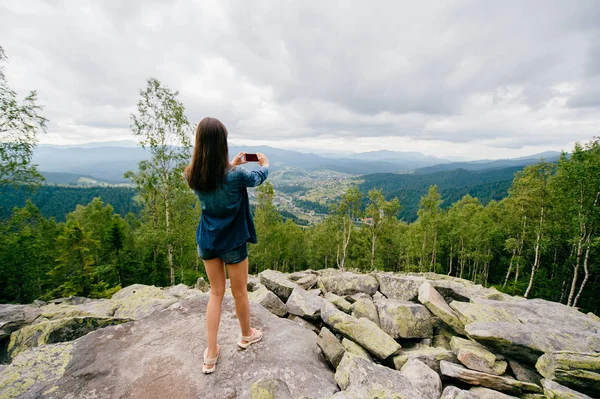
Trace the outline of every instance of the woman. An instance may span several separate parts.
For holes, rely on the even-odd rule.
[[[242,333],[237,343],[242,349],[262,339],[262,331],[250,327],[249,305],[247,291],[248,269],[247,242],[257,243],[256,231],[250,211],[247,187],[259,186],[268,176],[269,161],[262,153],[258,153],[259,170],[251,172],[244,168],[238,166],[246,163],[244,151],[240,153],[229,163],[227,137],[228,133],[224,125],[216,118],[204,118],[199,124],[196,130],[195,143],[191,164],[186,167],[185,176],[189,186],[194,190],[201,202],[202,214],[197,228],[196,237],[199,255],[203,260],[210,285],[210,297],[206,312],[206,330],[208,346],[204,353],[203,373],[214,373],[219,354],[217,338],[226,279],[224,264],[227,265],[237,315]]]

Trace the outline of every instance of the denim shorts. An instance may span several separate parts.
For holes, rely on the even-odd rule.
[[[217,258],[221,258],[226,264],[236,264],[241,262],[248,257],[247,243],[243,243],[243,244],[228,251],[218,251],[207,249],[203,249],[198,246],[198,256],[204,260],[209,260]]]

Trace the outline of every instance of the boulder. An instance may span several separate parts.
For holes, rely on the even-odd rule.
[[[288,313],[294,314],[308,319],[315,320],[319,318],[324,299],[318,296],[309,293],[304,289],[298,286],[292,291],[292,292],[287,301],[285,306]]]
[[[439,375],[424,363],[416,359],[411,359],[402,367],[401,372],[421,394],[421,398],[426,399],[439,399],[442,392],[442,383]]]
[[[363,347],[351,340],[346,338],[343,338],[341,342],[342,345],[346,351],[370,361],[374,361],[373,360],[371,356]]]
[[[462,390],[456,387],[452,386],[447,386],[442,393],[441,399],[479,399],[479,397],[472,393],[468,391]]]
[[[465,330],[470,337],[501,354],[529,364],[535,364],[538,358],[544,353],[565,350],[576,352],[593,352],[600,351],[600,334],[594,333],[565,326],[550,326],[530,323],[500,322],[476,322],[466,326]]]
[[[379,283],[375,277],[371,275],[365,275],[348,272],[342,272],[330,275],[326,275],[319,277],[318,282],[319,287],[324,292],[331,292],[337,295],[343,296],[356,294],[359,293],[364,293],[372,296],[377,290]]]
[[[341,389],[345,391],[353,392],[353,394],[362,394],[362,397],[373,397],[376,391],[379,395],[375,397],[389,398],[422,399],[422,395],[406,376],[400,372],[374,363],[353,354],[346,353],[342,359],[335,373],[335,379]]]
[[[497,391],[482,387],[472,387],[469,391],[474,394],[480,399],[520,399],[517,397],[513,396],[502,393]]]
[[[405,301],[393,299],[381,299],[376,302],[381,329],[387,333],[393,338],[431,338],[433,335],[433,320],[432,315],[423,305]]]
[[[464,324],[459,319],[457,315],[444,300],[444,299],[429,282],[425,282],[419,287],[418,294],[418,300],[429,309],[429,311],[441,319],[445,323],[452,328],[459,334],[464,335]]]
[[[357,319],[339,310],[333,305],[326,300],[321,312],[321,319],[334,330],[340,333],[359,344],[378,359],[385,359],[397,352],[401,347],[398,343],[371,321],[365,318]]]
[[[276,377],[286,383],[294,399],[303,396],[320,398],[333,395],[338,390],[333,373],[321,357],[316,335],[296,324],[277,317],[262,307],[252,303],[250,309],[253,326],[265,332],[262,341],[245,350],[239,350],[236,344],[239,332],[239,326],[232,297],[226,296],[223,302],[219,342],[221,350],[216,372],[208,376],[202,375],[202,357],[206,346],[205,315],[209,294],[182,301],[161,312],[156,312],[140,320],[96,330],[67,344],[46,345],[24,351],[0,375],[0,397],[49,398],[73,399],[78,398],[118,398],[122,397],[155,399],[164,398],[201,398],[205,397],[250,399],[252,384],[261,378]],[[50,358],[38,357],[34,351],[51,349],[55,345],[69,345],[69,358],[56,364],[61,359],[58,354]],[[21,360],[26,357],[34,360],[25,369]],[[38,376],[50,372],[50,378],[37,380]]]
[[[209,290],[210,289],[208,284],[203,277],[199,277],[196,282],[194,286],[194,288],[202,292],[208,292]]]
[[[419,360],[438,373],[440,373],[440,361],[444,360],[450,362],[456,362],[456,357],[453,351],[442,348],[426,347],[415,347],[417,348],[402,349],[400,353],[392,358],[395,370],[399,370],[411,359]]]
[[[259,304],[277,316],[282,317],[287,313],[286,306],[276,295],[263,286],[262,287],[253,292],[249,292],[248,295],[249,301],[255,303]]]
[[[559,303],[547,301],[541,299],[502,301],[475,298],[469,303],[453,301],[449,304],[466,326],[471,323],[501,323],[508,322],[537,325],[543,328],[563,329],[579,331],[586,331],[592,334],[600,334],[600,322],[580,312],[576,309]]]
[[[9,337],[11,333],[31,323],[40,316],[41,312],[37,305],[24,305],[4,304],[0,304],[0,340]]]
[[[179,285],[172,286],[165,289],[166,293],[180,300],[182,299],[186,299],[197,296],[202,295],[202,293],[195,289],[191,289],[184,284],[177,284]]]
[[[112,317],[117,309],[121,306],[122,302],[106,299],[97,299],[78,305],[74,305],[64,302],[57,304],[51,302],[39,308],[40,312],[40,317],[35,321],[41,321],[54,320],[67,317],[80,317],[84,316],[103,317]]]
[[[288,299],[292,292],[298,285],[291,281],[286,277],[286,275],[280,272],[272,270],[265,270],[259,274],[260,278],[260,282],[264,285],[271,291],[279,297],[283,302],[287,302]]]
[[[139,284],[134,284],[120,290],[112,296],[111,300],[119,305],[113,316],[116,318],[125,318],[138,320],[156,312],[167,308],[179,300],[167,292],[158,287]]]
[[[317,282],[318,278],[315,274],[309,274],[305,276],[296,281],[296,284],[307,290],[311,289]]]
[[[500,375],[505,373],[507,366],[507,361],[497,359],[496,355],[488,350],[477,342],[457,337],[452,337],[450,344],[451,348],[455,353],[459,361],[468,368],[474,370],[489,374]]]
[[[352,316],[356,318],[364,317],[372,321],[380,327],[380,323],[377,308],[373,302],[370,297],[366,298],[361,298],[355,301],[352,305]]]
[[[266,377],[261,379],[253,384],[251,388],[251,399],[293,399],[292,395],[286,383],[280,379],[275,377]]]
[[[515,394],[519,395],[523,392],[531,392],[535,393],[542,392],[541,388],[537,385],[516,380],[512,378],[484,373],[468,369],[460,365],[441,360],[440,365],[441,373],[446,376],[460,380],[471,385],[487,387],[499,391],[510,394]]]
[[[419,287],[426,281],[425,278],[418,276],[414,276],[400,275],[387,272],[389,273],[379,273],[375,274],[379,283],[379,291],[389,299],[395,299],[407,301],[414,301],[417,297]]]
[[[27,326],[20,329],[12,334],[10,340],[7,350],[9,355],[13,358],[26,349],[47,344],[71,341],[85,335],[94,330],[104,327],[129,322],[131,319],[123,319],[108,317],[89,317],[71,317],[48,321],[41,323]]]
[[[324,298],[332,303],[339,309],[345,312],[346,313],[351,313],[352,309],[352,304],[342,297],[330,292],[327,292],[324,297]]]
[[[565,351],[547,353],[540,357],[536,364],[536,368],[541,375],[562,385],[576,390],[594,397],[600,397],[600,353],[581,353]]]
[[[322,327],[317,339],[317,344],[321,349],[327,361],[333,366],[334,370],[338,365],[346,351],[344,347],[333,333],[325,327]]]
[[[542,384],[545,396],[549,399],[592,399],[592,397],[576,391],[561,385],[553,381],[547,379],[543,379]]]

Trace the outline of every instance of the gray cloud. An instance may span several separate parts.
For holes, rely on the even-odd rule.
[[[594,0],[554,1],[464,1],[456,3],[392,1],[367,2],[357,1],[308,2],[278,1],[137,1],[55,2],[26,0],[17,2],[0,2],[0,41],[11,60],[6,71],[11,85],[21,93],[37,88],[50,123],[50,137],[77,140],[117,139],[129,133],[129,119],[148,76],[154,76],[179,92],[193,124],[207,114],[223,119],[234,138],[257,140],[313,140],[317,148],[320,139],[335,137],[389,139],[459,143],[467,152],[469,143],[494,148],[520,149],[529,146],[566,145],[576,140],[586,140],[598,133],[600,99],[600,3]]]

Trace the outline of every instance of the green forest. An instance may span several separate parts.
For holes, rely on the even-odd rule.
[[[384,181],[370,180],[372,187],[350,187],[329,209],[324,222],[314,226],[299,226],[290,218],[285,219],[273,204],[274,188],[268,181],[258,188],[254,218],[260,243],[250,246],[249,258],[251,274],[267,269],[286,271],[329,268],[369,271],[434,272],[463,278],[513,294],[548,299],[597,313],[599,309],[600,143],[597,137],[588,143],[577,144],[570,154],[564,153],[557,163],[539,162],[516,173],[504,199],[477,198],[477,194],[442,198],[439,189],[445,182],[430,182],[418,177],[425,190],[418,204],[403,204],[403,192],[390,193]],[[134,184],[139,209],[123,208],[123,198],[115,198],[117,208],[107,199],[93,198],[85,205],[78,205],[63,217],[47,217],[30,199],[0,220],[0,303],[22,303],[76,295],[96,298],[109,297],[122,287],[135,283],[165,286],[181,283],[191,285],[205,273],[197,253],[195,234],[201,208],[198,199],[182,178],[184,168],[189,161],[191,127],[177,94],[152,77],[141,92],[136,112],[131,115],[133,132],[141,146],[149,150],[152,159],[139,162],[138,172],[127,172],[125,176]],[[15,187],[24,190],[52,190],[40,187],[43,177],[30,162],[38,131],[44,131],[46,122],[33,92],[20,102],[4,81],[0,87],[1,125],[6,138],[0,145],[0,190]],[[402,209],[417,205],[417,219],[407,222],[399,219]]]
[[[600,209],[600,140],[575,146],[570,158],[565,153],[557,163],[540,162],[517,172],[506,198],[483,205],[477,198],[468,195],[444,208],[438,189],[434,184],[420,200],[417,219],[409,224],[398,218],[402,203],[396,198],[387,201],[380,189],[373,188],[365,198],[356,186],[349,189],[332,208],[324,222],[316,226],[302,227],[283,217],[273,204],[274,188],[268,181],[258,188],[258,203],[253,212],[260,243],[250,246],[250,265],[252,274],[267,269],[291,271],[332,267],[368,271],[436,272],[460,277],[513,294],[547,299],[597,312],[599,303],[598,265]],[[158,200],[158,192],[145,191],[140,216],[129,213],[123,218],[111,205],[97,198],[67,214],[64,223],[44,216],[29,200],[22,208],[17,208],[0,224],[0,301],[27,303],[34,300],[75,295],[105,298],[121,287],[134,283],[162,286],[181,283],[192,285],[199,276],[206,277],[196,251],[195,230],[201,212],[197,198],[181,180],[177,189],[169,191],[170,231],[166,230],[165,201]]]

